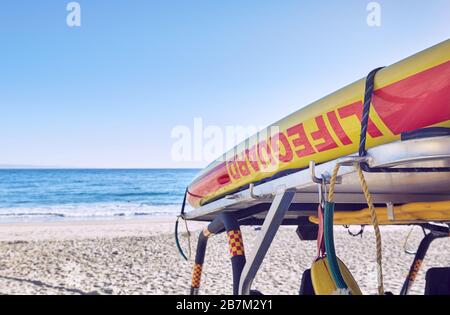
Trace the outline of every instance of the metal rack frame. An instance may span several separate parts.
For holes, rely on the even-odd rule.
[[[333,168],[337,163],[341,164],[338,183],[336,187],[336,203],[340,203],[357,206],[365,202],[352,163],[357,162],[364,162],[370,167],[388,167],[392,168],[401,167],[413,168],[420,167],[439,167],[444,170],[450,166],[450,135],[431,138],[416,139],[405,141],[400,141],[380,146],[368,150],[366,157],[349,156],[318,165],[311,161],[309,168],[270,181],[257,186],[251,185],[246,189],[236,193],[217,200],[185,214],[185,219],[200,221],[213,221],[220,214],[237,214],[239,226],[244,225],[262,225],[261,230],[256,238],[253,250],[246,258],[238,284],[239,294],[250,294],[251,285],[276,233],[281,225],[297,225],[300,218],[314,214],[318,201],[317,185],[321,183],[322,179],[329,177]],[[366,173],[366,179],[371,190],[375,203],[392,205],[413,202],[428,202],[448,200],[450,196],[450,172],[418,173],[389,173]]]

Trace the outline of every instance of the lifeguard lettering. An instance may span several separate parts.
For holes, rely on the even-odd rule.
[[[235,180],[241,179],[239,178],[242,176],[240,176],[236,163],[237,162],[233,159],[234,160],[228,161],[226,162],[227,170],[228,170],[228,174]]]
[[[260,170],[257,158],[256,149],[256,145],[254,145],[250,148],[252,149],[246,149],[245,152],[246,157],[250,164],[254,172],[259,172]]]
[[[315,120],[319,130],[316,131],[311,133],[312,138],[315,140],[323,140],[323,142],[322,143],[315,146],[318,151],[321,152],[332,149],[337,148],[338,146],[332,137],[331,134],[327,128],[325,124],[324,120],[322,116],[319,116],[315,118]]]
[[[335,133],[340,141],[344,146],[352,144],[351,140],[345,132],[340,123],[338,119],[335,111],[332,111],[327,113],[327,117]]]
[[[305,130],[302,123],[299,124],[294,126],[288,129],[287,128],[287,133],[290,138],[293,138],[292,142],[295,148],[299,148],[295,152],[298,158],[299,157],[300,158],[306,156],[316,153],[312,145],[309,141],[306,135]]]
[[[237,167],[239,171],[242,176],[246,176],[250,175],[250,170],[244,153],[241,153],[238,157],[238,154],[235,158],[236,164],[237,162]]]
[[[291,161],[293,158],[293,153],[288,139],[285,134],[280,132],[275,136],[271,138],[271,144],[273,151],[273,155],[281,162],[287,163]]]
[[[275,162],[272,155],[271,149],[268,142],[264,140],[262,140],[258,145],[258,156],[260,160],[263,167],[263,168],[267,168],[271,163],[273,165]]]
[[[314,121],[317,129],[313,130],[306,130],[302,122],[289,128],[284,132],[280,132],[268,138],[268,140],[262,140],[248,149],[234,156],[232,160],[226,162],[228,173],[233,180],[239,180],[243,177],[249,176],[279,162],[284,163],[288,163],[297,158],[302,158],[314,155],[314,154],[338,148],[339,146],[333,137],[333,133],[344,146],[349,145],[353,143],[349,137],[345,132],[336,114],[342,119],[348,119],[353,116],[361,120],[362,112],[362,102],[357,102],[329,112],[326,115],[332,128],[330,131],[325,122],[325,115],[320,115],[314,118]],[[369,117],[368,131],[369,135],[375,138],[384,135]],[[310,143],[308,135],[314,140],[314,143]]]

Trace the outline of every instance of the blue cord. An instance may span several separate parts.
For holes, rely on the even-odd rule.
[[[186,188],[186,189],[183,200],[181,209],[180,214],[177,219],[175,225],[175,229],[174,233],[176,245],[180,255],[181,255],[184,260],[188,261],[189,258],[186,256],[181,246],[179,239],[178,226],[179,228],[179,219],[184,216],[185,211],[186,199],[187,198],[188,188]]]

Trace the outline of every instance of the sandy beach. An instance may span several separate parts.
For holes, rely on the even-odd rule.
[[[31,223],[0,224],[0,294],[186,294],[190,284],[192,261],[186,262],[179,257],[173,238],[173,219],[169,218],[154,219]],[[281,227],[252,286],[265,294],[297,294],[302,272],[309,267],[315,254],[315,242],[300,242],[293,227]],[[374,258],[375,252],[373,233],[367,228],[362,237],[351,237],[344,228],[337,227],[336,232],[336,243],[338,255],[349,267],[365,294],[374,294],[376,290],[376,279]],[[382,231],[384,255],[385,288],[397,295],[414,256],[404,254],[403,245],[409,228],[384,227]],[[201,294],[231,294],[231,271],[225,235],[218,235],[211,239],[208,246],[201,290]],[[417,280],[412,289],[411,294],[422,294],[424,287],[424,271],[429,267],[450,265],[449,239],[439,239],[432,244]],[[243,232],[246,252],[250,251],[252,242],[258,232],[251,227],[244,227]],[[192,258],[195,250],[196,238],[203,224],[190,222],[189,226],[192,231]],[[410,247],[415,249],[423,233],[417,227],[409,241]]]

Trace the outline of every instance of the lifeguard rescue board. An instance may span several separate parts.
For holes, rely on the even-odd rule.
[[[190,205],[195,208],[243,188],[249,184],[261,182],[294,170],[307,168],[310,160],[320,163],[358,152],[365,84],[365,77],[293,113],[242,142],[201,171],[188,187],[187,200]],[[382,69],[376,75],[367,133],[366,149],[399,140],[402,133],[428,127],[443,127],[450,128],[450,39],[392,65]]]

